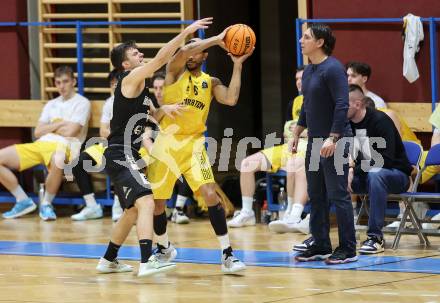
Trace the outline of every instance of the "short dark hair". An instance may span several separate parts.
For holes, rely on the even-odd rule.
[[[366,76],[369,80],[371,76],[371,67],[366,63],[354,61],[353,61],[346,63],[346,69],[351,68],[354,72],[363,76]]]
[[[333,35],[331,29],[327,24],[319,23],[310,23],[308,26],[315,39],[323,39],[324,41],[322,48],[325,54],[329,56],[330,55],[331,55],[334,49],[336,41],[336,39]]]
[[[151,79],[152,84],[154,81],[158,79],[161,80],[165,80],[165,74],[162,72],[156,72]]]
[[[304,70],[305,68],[305,66],[303,65],[301,65],[297,67],[296,72],[299,72]]]
[[[55,78],[60,77],[63,75],[67,75],[71,78],[74,79],[74,74],[73,70],[70,66],[64,65],[62,66],[60,66],[55,70],[54,75]]]
[[[358,91],[364,95],[362,88],[359,85],[355,84],[350,84],[349,87],[349,93],[352,92]]]
[[[126,54],[127,50],[132,49],[138,49],[138,48],[135,41],[134,40],[130,40],[122,43],[114,47],[111,52],[110,56],[112,64],[118,71],[123,71],[124,69],[122,65],[123,61],[127,60],[127,56]]]
[[[366,107],[374,109],[376,108],[374,101],[374,100],[367,96],[364,96],[363,100],[362,101],[365,106]]]
[[[119,72],[116,68],[114,69],[110,72],[109,73],[107,77],[107,80],[110,82],[114,80],[114,79],[118,79],[120,74],[120,70]]]

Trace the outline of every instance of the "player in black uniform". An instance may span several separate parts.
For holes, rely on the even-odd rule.
[[[181,110],[181,104],[173,107],[166,106],[155,111],[145,79],[152,77],[153,73],[169,61],[179,46],[183,44],[185,37],[201,29],[207,28],[212,22],[212,18],[206,18],[194,22],[168,43],[147,63],[143,64],[143,55],[138,49],[134,42],[129,42],[118,45],[111,51],[111,61],[115,68],[123,71],[116,88],[113,109],[113,117],[110,123],[111,133],[108,138],[109,145],[104,154],[106,162],[106,169],[115,186],[115,191],[120,198],[124,213],[113,229],[110,241],[104,257],[98,263],[97,270],[104,273],[132,271],[132,267],[121,263],[117,260],[117,252],[135,223],[136,225],[141,255],[141,261],[138,273],[139,277],[145,276],[173,269],[176,265],[172,263],[159,261],[156,257],[151,255],[152,247],[154,201],[149,183],[145,176],[139,169],[136,162],[140,159],[139,150],[147,121],[151,114],[157,122],[166,114],[171,116]]]

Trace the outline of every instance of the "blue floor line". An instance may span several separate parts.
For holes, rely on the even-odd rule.
[[[440,274],[440,259],[432,258],[416,258],[385,256],[359,256],[359,261],[351,263],[338,265],[326,265],[323,261],[309,262],[295,262],[293,253],[286,252],[264,251],[236,250],[235,255],[249,266],[278,267],[319,269],[353,270],[372,271],[410,272]],[[98,259],[104,254],[107,245],[103,244],[56,243],[7,241],[0,241],[0,255],[23,255],[53,257],[80,258]],[[175,261],[182,263],[215,264],[220,264],[221,255],[219,249],[183,248],[177,248],[178,252],[178,256]],[[138,246],[123,246],[119,252],[119,258],[126,260],[139,260],[139,250]]]

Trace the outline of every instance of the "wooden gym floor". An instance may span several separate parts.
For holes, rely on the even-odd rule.
[[[388,243],[386,253],[374,256],[362,256],[359,262],[344,266],[329,267],[320,262],[298,264],[293,260],[292,245],[305,239],[304,235],[291,233],[287,234],[270,234],[266,225],[230,230],[231,240],[240,257],[249,265],[242,276],[226,276],[220,272],[218,244],[208,220],[194,220],[188,225],[168,224],[169,237],[179,249],[177,271],[140,280],[131,273],[102,275],[95,272],[97,258],[103,254],[113,224],[109,218],[84,222],[72,222],[68,216],[61,216],[56,222],[42,222],[35,213],[24,218],[13,220],[0,220],[0,302],[70,302],[74,303],[91,302],[196,302],[385,302],[440,302],[440,251],[440,239],[431,237],[432,247],[426,248],[419,245],[416,236],[403,236],[399,250],[394,251],[389,248],[393,235],[386,235]],[[120,255],[137,269],[138,249],[134,229]],[[336,229],[332,228],[332,243],[337,241]],[[365,236],[361,231],[360,240],[364,240]]]

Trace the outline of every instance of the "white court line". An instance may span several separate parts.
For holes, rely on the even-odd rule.
[[[278,286],[266,286],[266,288],[273,289],[283,289],[286,287]]]
[[[22,274],[23,277],[38,277],[38,275],[28,274]]]
[[[231,287],[248,287],[248,285],[240,284],[232,284]]]
[[[212,284],[208,283],[200,282],[195,282],[192,284],[202,286],[209,286]]]
[[[59,276],[61,277],[56,277],[56,279],[70,279],[73,277],[69,277]]]
[[[307,288],[303,290],[310,291],[320,291],[323,289],[315,288]]]
[[[382,292],[379,294],[386,295],[391,295],[389,296],[399,295],[399,293],[393,292]]]
[[[360,291],[358,290],[345,290],[342,292],[349,293],[360,293]]]
[[[437,297],[440,295],[436,294],[422,294],[419,296],[424,297]]]

